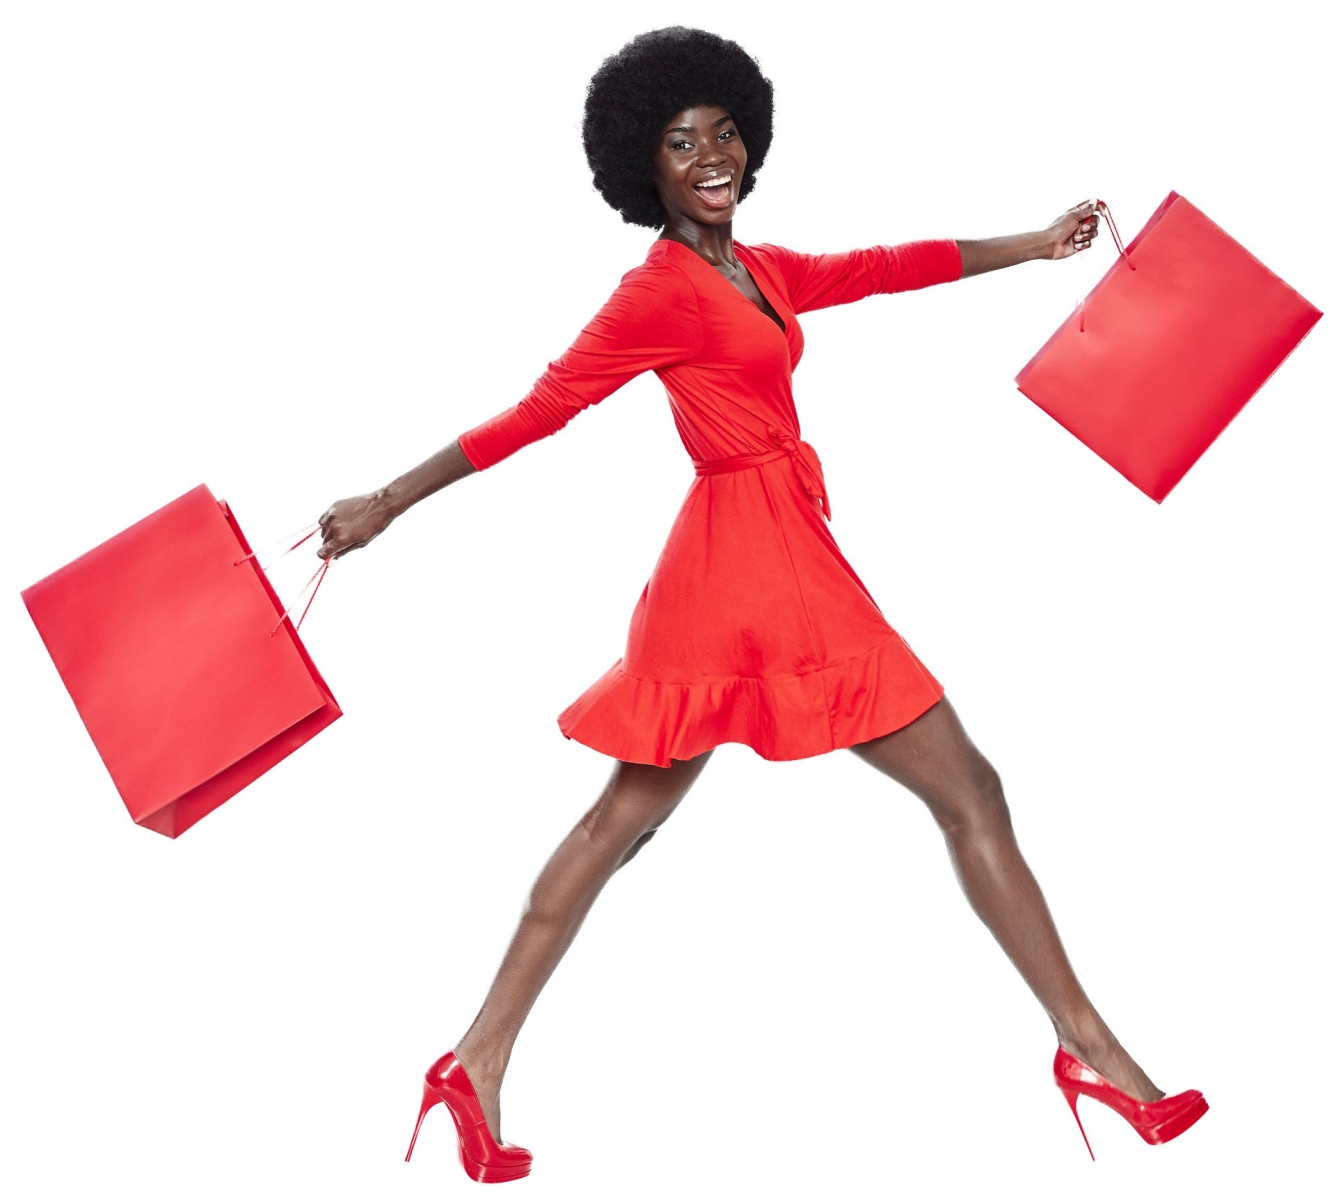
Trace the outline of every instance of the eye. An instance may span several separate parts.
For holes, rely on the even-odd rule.
[[[721,132],[719,136],[721,140],[734,137],[736,136],[736,131],[731,129],[726,129]]]
[[[671,143],[669,148],[673,150],[681,150],[690,149],[690,143],[684,140],[681,140]]]

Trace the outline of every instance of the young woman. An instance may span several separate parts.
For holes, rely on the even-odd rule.
[[[610,783],[545,865],[477,1019],[456,1046],[428,1070],[419,1118],[441,1101],[455,1117],[463,1166],[474,1179],[495,1183],[528,1174],[531,1155],[500,1140],[499,1093],[514,1042],[528,1013],[604,885],[668,819],[720,743],[741,741],[769,759],[795,759],[846,748],[923,799],[939,823],[964,892],[1048,1013],[1058,1037],[1055,1078],[1075,1112],[1078,1093],[1115,1107],[1148,1142],[1168,1141],[1207,1111],[1199,1091],[1164,1097],[1102,1021],[1073,973],[1039,888],[1016,845],[999,777],[967,736],[943,689],[886,620],[828,532],[830,505],[818,457],[801,436],[790,383],[804,346],[798,314],[880,293],[912,290],[1036,259],[1063,259],[1089,247],[1099,225],[1093,202],[1073,207],[1042,231],[977,241],[925,241],[822,256],[733,241],[733,215],[753,186],[772,139],[772,87],[741,47],[709,33],[677,27],[640,35],[602,65],[589,86],[582,137],[596,188],[627,222],[660,230],[643,264],[629,272],[600,312],[519,404],[471,431],[383,489],[333,504],[322,517],[322,557],[336,557],[369,543],[411,504],[551,433],[643,371],[659,374],[697,476],[632,617],[625,656],[558,717],[563,733],[614,758]]]

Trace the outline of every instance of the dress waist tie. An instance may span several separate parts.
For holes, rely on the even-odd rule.
[[[827,521],[831,519],[831,511],[820,461],[813,447],[809,443],[771,426],[768,431],[777,449],[751,454],[741,454],[710,461],[692,460],[697,476],[721,474],[744,470],[778,460],[787,456],[792,462],[799,480],[805,491],[817,500]]]

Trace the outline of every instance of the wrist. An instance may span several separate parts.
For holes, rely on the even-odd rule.
[[[1030,259],[1050,259],[1054,257],[1057,246],[1057,241],[1052,230],[1046,229],[1033,232],[1031,236]]]
[[[402,477],[373,492],[374,503],[377,509],[390,521],[403,514],[415,501],[409,494]]]

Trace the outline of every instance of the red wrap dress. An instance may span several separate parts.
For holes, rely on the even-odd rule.
[[[929,241],[825,255],[808,255],[769,245],[733,248],[785,326],[781,328],[696,253],[678,242],[658,239],[567,351],[549,367],[522,402],[461,436],[460,445],[473,466],[484,470],[534,440],[553,433],[643,371],[654,370],[666,387],[676,426],[697,473],[633,615],[624,656],[558,716],[564,735],[620,760],[665,766],[729,742],[745,743],[766,759],[799,759],[858,744],[907,725],[939,700],[944,690],[888,622],[828,531],[829,504],[819,459],[800,434],[791,381],[805,345],[796,314],[883,293],[916,289],[960,278],[960,255],[955,241]]]

